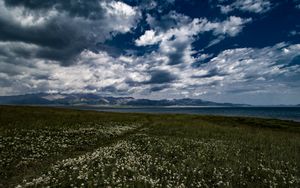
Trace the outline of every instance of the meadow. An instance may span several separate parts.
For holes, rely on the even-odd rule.
[[[0,106],[0,187],[135,187],[300,187],[300,123],[289,121],[270,119],[172,114],[156,114],[122,113],[101,112],[41,107]]]

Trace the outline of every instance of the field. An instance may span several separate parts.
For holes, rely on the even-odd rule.
[[[189,115],[162,115],[123,113],[107,113],[53,108],[0,106],[0,187],[148,187],[300,187],[300,124],[295,122],[267,119]]]

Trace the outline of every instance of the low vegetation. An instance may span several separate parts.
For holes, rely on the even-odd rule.
[[[295,122],[268,119],[188,115],[162,115],[123,113],[110,113],[37,107],[26,107],[0,106],[0,187],[154,187],[300,187],[300,124]]]

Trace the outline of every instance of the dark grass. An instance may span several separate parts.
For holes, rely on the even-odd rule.
[[[9,137],[14,138],[16,134],[20,137],[25,137],[31,131],[35,132],[29,136],[39,136],[39,132],[45,131],[44,135],[55,138],[67,138],[70,146],[66,149],[58,148],[49,148],[47,156],[38,158],[27,164],[19,165],[22,158],[31,154],[32,150],[26,148],[22,151],[16,151],[12,149],[7,145],[0,151],[1,156],[11,157],[11,162],[0,168],[0,187],[14,186],[21,183],[22,179],[27,178],[34,177],[49,169],[50,165],[56,161],[71,157],[75,157],[79,155],[93,150],[99,147],[110,145],[121,140],[131,139],[149,149],[144,151],[154,156],[159,155],[163,155],[175,164],[178,164],[173,160],[174,155],[178,155],[178,159],[190,157],[190,166],[201,166],[202,162],[207,170],[205,178],[209,178],[210,173],[214,167],[219,166],[230,167],[236,171],[244,172],[242,168],[247,168],[247,165],[253,167],[257,166],[259,162],[263,163],[270,168],[279,169],[284,167],[279,165],[278,161],[288,162],[296,168],[290,173],[294,176],[299,177],[300,141],[300,123],[296,122],[272,119],[195,115],[171,114],[161,114],[117,113],[76,110],[48,107],[38,107],[0,106],[0,135],[3,138]],[[142,125],[141,127],[125,134],[116,136],[108,137],[91,132],[60,135],[63,130],[86,128],[96,128],[99,123],[108,125],[112,122],[114,123],[127,124],[138,123]],[[168,143],[181,146],[188,156],[185,156],[178,152],[169,153],[156,145],[146,145],[142,139],[136,139],[134,135],[142,133],[148,135],[152,139],[162,139]],[[197,140],[203,140],[207,142],[221,141],[225,143],[226,148],[220,148],[219,144],[213,149],[202,148],[209,153],[205,159],[194,160],[198,157],[194,156],[192,150],[196,149],[193,144],[186,141],[186,139]],[[244,175],[242,180],[237,177],[230,178],[231,186],[241,186],[240,182],[245,181],[249,187],[263,185],[260,179],[253,181],[249,178],[254,175],[263,177],[262,179],[270,177],[262,171],[252,171]],[[225,155],[227,151],[230,156],[223,159],[220,155]],[[238,157],[233,153],[239,150]],[[31,142],[38,142],[32,137]],[[10,144],[13,149],[13,143],[4,143]],[[27,143],[26,147],[32,143]],[[214,187],[215,184],[210,184]],[[241,164],[237,163],[238,160]]]

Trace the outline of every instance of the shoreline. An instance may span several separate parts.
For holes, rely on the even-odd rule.
[[[199,107],[193,106],[164,106],[158,107],[160,106],[149,107],[151,106],[121,106],[123,107],[115,106],[80,106],[58,105],[0,105],[1,106],[30,107],[54,108],[61,109],[68,109],[99,112],[111,113],[134,114],[143,114],[148,115],[146,114],[157,115],[166,115],[170,114],[175,115],[183,115],[214,116],[218,117],[247,118],[254,118],[268,120],[275,120],[290,121],[300,123],[300,117],[278,117],[263,115],[246,114],[222,113],[214,113],[206,112],[205,110],[219,110],[224,109],[228,110],[251,109],[281,109],[285,108],[298,109],[300,114],[300,107],[260,107],[256,106],[246,107],[224,107],[216,106],[218,107],[206,106],[197,106]],[[200,109],[205,111],[201,112],[185,111],[183,110],[189,110],[192,109]],[[150,111],[152,110],[162,110],[160,111]],[[171,110],[169,111],[162,111],[164,110]],[[137,111],[139,110],[145,110],[143,111]],[[172,111],[177,110],[179,111]]]

